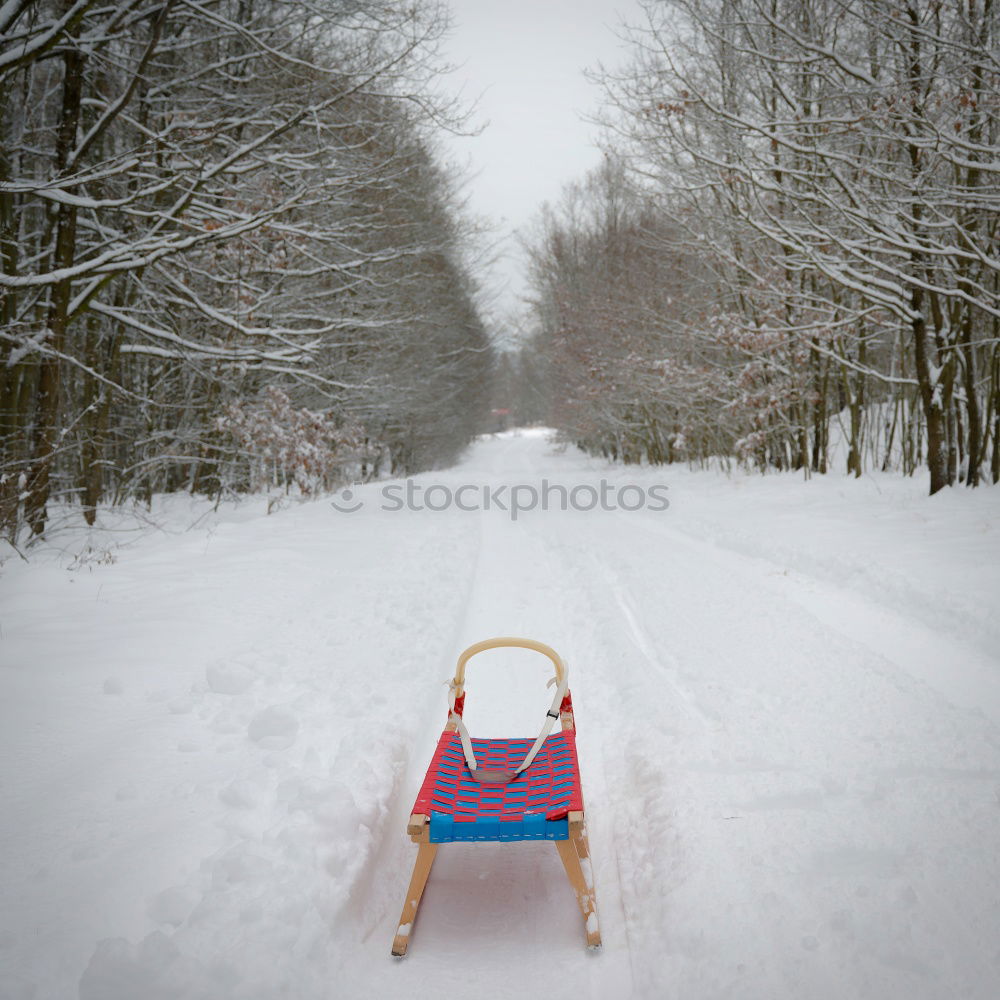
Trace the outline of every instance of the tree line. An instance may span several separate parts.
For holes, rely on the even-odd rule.
[[[440,129],[460,127],[460,115],[433,95],[447,14],[437,3],[372,0],[13,0],[0,6],[0,533],[43,532],[54,500],[76,503],[92,524],[99,506],[181,488],[215,495],[277,483],[313,490],[389,469],[404,473],[451,460],[475,432],[492,354],[467,263],[469,232],[459,215],[454,182],[434,151]]]
[[[831,432],[840,439],[849,473],[871,468],[928,469],[932,494],[948,484],[1000,479],[1000,4],[982,0],[647,0],[645,26],[630,29],[632,60],[624,70],[601,73],[607,149],[604,166],[569,189],[559,207],[547,210],[531,243],[534,337],[529,352],[546,375],[556,425],[585,447],[628,461],[738,459],[757,467],[826,472],[832,451]]]

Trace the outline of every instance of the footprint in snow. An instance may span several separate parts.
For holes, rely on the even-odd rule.
[[[287,710],[276,706],[272,706],[256,714],[250,723],[247,730],[249,738],[263,749],[274,750],[283,750],[291,747],[297,738],[299,726],[297,718]]]
[[[244,665],[236,662],[217,662],[209,665],[206,669],[206,679],[209,689],[214,693],[234,696],[244,693],[251,685],[255,678],[254,673]]]

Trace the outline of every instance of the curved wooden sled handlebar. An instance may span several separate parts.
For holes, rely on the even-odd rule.
[[[455,676],[456,693],[461,696],[464,686],[466,664],[473,656],[490,649],[508,647],[523,648],[538,652],[548,657],[554,665],[557,683],[561,683],[566,674],[566,666],[557,652],[548,645],[532,639],[517,637],[496,637],[478,642],[465,649],[458,658]]]

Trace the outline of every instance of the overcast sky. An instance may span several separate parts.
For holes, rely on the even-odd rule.
[[[546,200],[555,202],[563,185],[599,163],[595,128],[580,117],[597,109],[601,92],[584,78],[583,71],[603,61],[608,67],[620,64],[626,54],[616,34],[623,17],[635,23],[641,16],[637,0],[449,0],[455,23],[446,51],[452,63],[460,65],[449,81],[450,90],[462,90],[468,102],[478,97],[477,122],[490,122],[480,136],[450,140],[449,154],[463,163],[471,160],[470,208],[475,214],[495,219],[505,236],[505,259],[497,269],[492,283],[509,285],[498,304],[500,312],[516,309],[518,296],[524,293],[522,264],[512,234],[529,223]]]

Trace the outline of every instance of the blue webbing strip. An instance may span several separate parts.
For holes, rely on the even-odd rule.
[[[568,819],[547,820],[543,813],[525,814],[522,820],[499,820],[495,818],[480,817],[473,821],[456,822],[448,813],[433,811],[429,826],[429,838],[431,843],[489,841],[565,840],[569,838]]]

